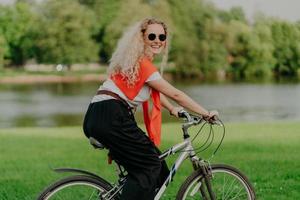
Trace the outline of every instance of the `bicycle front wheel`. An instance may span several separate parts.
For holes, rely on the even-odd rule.
[[[112,189],[111,185],[102,181],[89,176],[78,175],[74,176],[68,177],[58,181],[47,188],[39,195],[38,200],[100,200],[109,198],[106,193]],[[118,199],[117,197],[113,197],[114,200]]]
[[[239,170],[227,165],[212,165],[211,168],[212,178],[208,178],[211,184],[211,188],[216,200],[255,200],[255,193],[249,181],[246,176],[242,174]],[[204,200],[211,199],[209,194],[205,183],[204,178],[200,171],[196,171],[190,175],[182,185],[177,195],[176,200],[190,200],[199,199]]]

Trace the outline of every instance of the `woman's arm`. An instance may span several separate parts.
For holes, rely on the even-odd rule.
[[[163,79],[158,79],[160,80],[156,80],[147,82],[148,85],[163,94],[170,98],[180,105],[196,113],[205,117],[213,117],[214,115],[218,115],[217,111],[209,112],[199,104],[197,103],[187,95],[183,92],[179,90]],[[162,99],[163,105],[165,103],[163,99],[164,97]],[[167,106],[169,106],[167,102]]]
[[[170,112],[171,112],[174,107],[167,99],[162,93],[160,95],[161,105],[165,108]]]
[[[161,105],[169,111],[171,115],[173,115],[177,117],[178,117],[178,112],[184,108],[181,107],[173,106],[165,96],[166,95],[164,95],[161,93],[160,92]]]

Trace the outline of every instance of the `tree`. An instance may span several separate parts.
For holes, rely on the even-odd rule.
[[[5,40],[3,36],[0,34],[0,72],[3,67],[4,65],[4,57],[6,46]]]
[[[56,1],[54,0],[49,0],[42,5],[41,21],[39,27],[44,31],[37,33],[36,45],[38,62],[47,63],[60,63],[68,65],[75,63],[93,62],[98,60],[98,47],[92,37],[95,32],[95,17],[91,10],[75,1],[69,0]]]
[[[226,43],[230,58],[230,70],[234,77],[238,79],[248,78],[255,77],[266,77],[271,75],[274,64],[273,49],[272,43],[270,43],[270,38],[268,41],[267,37],[271,38],[270,30],[262,29],[265,27],[258,27],[254,30],[250,27],[238,21],[231,21],[228,27],[230,31]]]
[[[275,48],[274,51],[274,57],[276,57],[275,71],[277,75],[292,76],[296,76],[299,68],[300,68],[300,30],[297,26],[297,24],[292,24],[284,21],[274,20],[271,22],[271,27],[273,43]]]
[[[24,43],[29,33],[35,22],[35,18],[30,6],[30,5],[24,2],[19,2],[12,6],[0,7],[0,31],[3,35],[7,43],[8,47],[7,51],[5,51],[5,59],[9,60],[12,64],[19,65],[23,64],[27,58],[26,57],[28,48],[24,48]]]
[[[249,62],[252,66],[247,68],[245,71],[246,76],[251,77],[255,76],[256,77],[270,77],[273,73],[273,72],[275,65],[276,60],[273,54],[274,50],[274,47],[272,39],[272,33],[269,25],[262,20],[255,24],[252,30],[253,36],[253,41],[251,45],[251,55],[253,59]]]
[[[245,14],[242,8],[240,7],[232,7],[229,11],[221,10],[218,11],[218,16],[223,22],[227,23],[231,21],[232,20],[239,21],[245,23],[247,23],[247,18],[246,20]]]
[[[115,1],[107,0],[94,0],[94,5],[92,8],[96,16],[97,22],[97,28],[98,26],[97,32],[94,37],[99,45],[100,49],[99,52],[99,56],[102,62],[108,62],[109,59],[116,43],[116,37],[121,33],[116,33],[112,30],[110,30],[113,23],[116,18],[121,14],[120,11],[122,4],[120,0],[113,0]],[[122,16],[127,18],[129,17],[127,16]]]
[[[206,24],[203,31],[204,37],[201,42],[201,53],[199,56],[201,64],[200,68],[202,72],[207,75],[214,76],[212,77],[218,76],[218,78],[225,78],[220,76],[220,74],[225,75],[225,71],[228,67],[228,59],[227,61],[228,53],[225,44],[226,39],[227,35],[227,28],[225,24],[216,19],[208,20]]]
[[[171,13],[172,21],[175,25],[173,31],[172,44],[170,54],[170,59],[175,62],[176,66],[177,73],[184,75],[192,75],[203,76],[204,71],[202,66],[201,59],[203,60],[203,57],[201,57],[203,50],[206,46],[202,44],[205,39],[205,27],[207,23],[207,20],[213,19],[215,14],[214,8],[210,5],[206,4],[202,1],[191,0],[188,4],[186,2],[178,0],[169,0],[170,7],[172,12]]]

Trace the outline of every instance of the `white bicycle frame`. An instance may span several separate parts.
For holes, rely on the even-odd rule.
[[[171,181],[179,167],[180,167],[184,160],[189,157],[191,161],[191,162],[195,162],[199,160],[199,159],[196,155],[193,146],[192,146],[190,138],[186,138],[182,143],[177,144],[166,151],[158,158],[163,159],[164,159],[170,155],[174,154],[179,151],[182,151],[182,153],[180,154],[175,162],[171,168],[169,175],[166,179],[164,183],[159,190],[154,199],[155,200],[159,200],[162,195]]]

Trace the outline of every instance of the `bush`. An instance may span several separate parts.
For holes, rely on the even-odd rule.
[[[5,39],[7,44],[7,50],[5,51],[5,55],[6,59],[10,61],[11,64],[18,65],[22,65],[28,59],[27,55],[29,55],[28,50],[29,52],[32,45],[23,45],[26,43],[33,43],[33,41],[27,39],[31,29],[35,23],[35,17],[32,11],[32,7],[27,3],[23,2],[19,2],[12,6],[0,7],[0,31]]]
[[[4,59],[5,47],[6,49],[5,45],[5,41],[4,38],[0,33],[0,71],[3,67],[4,63]]]
[[[38,61],[44,63],[60,63],[68,65],[75,63],[82,63],[98,61],[98,52],[99,48],[96,43],[92,38],[93,31],[96,25],[94,13],[90,10],[74,1],[66,0],[59,1],[51,0],[44,2],[42,9],[41,18],[38,28],[44,31],[37,33],[36,46],[37,51],[36,52]]]

